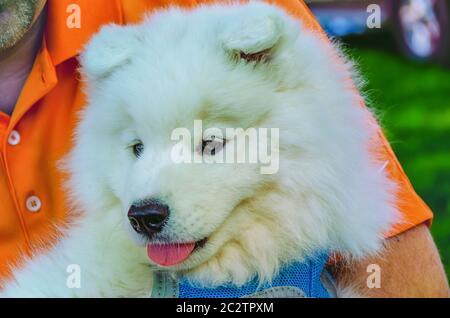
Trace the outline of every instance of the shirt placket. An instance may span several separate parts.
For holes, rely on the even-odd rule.
[[[21,184],[21,180],[13,172],[12,165],[22,164],[26,166],[26,159],[21,154],[23,147],[27,147],[26,141],[22,139],[21,129],[26,129],[26,127],[19,127],[21,119],[31,107],[50,91],[57,83],[56,73],[47,50],[44,39],[42,48],[38,54],[29,76],[20,95],[14,111],[11,117],[8,121],[8,126],[3,130],[2,143],[2,159],[10,194],[18,216],[28,250],[29,252],[31,248],[30,238],[25,221],[28,212],[38,212],[41,208],[41,202],[37,194],[32,196],[25,197],[23,193],[34,193],[33,189],[24,189],[25,185]],[[35,181],[40,183],[40,180]]]

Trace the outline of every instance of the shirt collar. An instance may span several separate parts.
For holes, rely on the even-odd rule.
[[[48,8],[48,15],[45,33],[46,46],[54,66],[57,65],[72,57],[78,55],[80,51],[93,34],[98,31],[101,26],[105,24],[112,23],[123,24],[123,18],[121,4],[121,0],[80,0],[76,1],[70,0],[48,0],[47,4]],[[79,27],[73,25],[79,15]]]
[[[9,123],[9,129],[12,129],[29,109],[33,105],[56,85],[58,81],[55,66],[69,59],[78,55],[86,43],[101,26],[105,24],[112,23],[122,24],[123,20],[122,15],[121,0],[80,0],[76,1],[70,0],[48,0],[47,5],[47,21],[44,33],[44,37],[42,46],[36,57],[33,67],[30,73],[19,97]],[[71,28],[67,21],[74,17],[74,10],[78,11],[80,15],[80,28]]]

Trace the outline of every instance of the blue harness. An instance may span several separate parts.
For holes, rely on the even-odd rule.
[[[155,298],[233,298],[250,297],[269,298],[292,297],[303,297],[326,298],[335,297],[335,290],[333,282],[330,276],[324,269],[329,254],[325,253],[301,262],[295,262],[282,268],[279,273],[270,284],[264,284],[260,287],[256,278],[240,288],[230,284],[213,288],[200,288],[193,285],[186,279],[182,278],[177,281],[166,272],[162,271],[155,272],[151,297]]]

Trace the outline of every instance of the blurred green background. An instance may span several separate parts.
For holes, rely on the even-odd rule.
[[[349,53],[357,62],[364,77],[368,82],[365,91],[368,95],[372,105],[380,116],[382,126],[399,160],[410,179],[415,189],[434,212],[434,220],[431,230],[440,251],[448,277],[450,277],[450,70],[438,65],[428,64],[420,64],[406,59],[397,49],[395,39],[386,32],[347,37],[342,40]]]

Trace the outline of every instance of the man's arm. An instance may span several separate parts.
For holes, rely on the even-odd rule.
[[[447,279],[438,251],[431,235],[426,225],[420,225],[385,241],[385,250],[380,255],[350,264],[342,262],[338,263],[330,268],[338,286],[348,288],[365,297],[449,297],[449,287]],[[367,279],[371,273],[366,271],[369,264],[378,264],[381,270],[380,288],[367,288]]]

